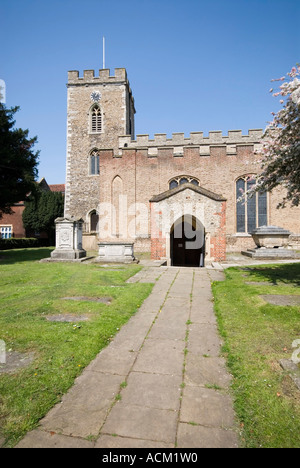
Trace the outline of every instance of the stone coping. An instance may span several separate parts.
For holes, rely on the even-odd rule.
[[[217,201],[226,201],[226,198],[219,194],[217,194],[206,189],[202,187],[197,186],[191,183],[186,183],[174,188],[161,193],[161,194],[154,196],[150,199],[150,202],[158,202],[165,199],[170,197],[184,190],[189,189],[195,191],[195,192]]]

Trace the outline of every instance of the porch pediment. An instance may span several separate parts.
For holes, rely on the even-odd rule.
[[[226,236],[225,228],[226,222],[226,198],[221,195],[210,191],[202,187],[190,183],[186,183],[152,197],[150,201],[151,219],[151,258],[156,259],[167,258],[171,265],[178,263],[186,265],[190,265],[190,261],[196,263],[198,262],[203,263],[199,259],[199,252],[203,254],[206,259],[215,261],[224,260],[225,256]],[[176,225],[180,231],[189,233],[186,237],[190,239],[190,234],[194,232],[198,242],[199,238],[203,240],[203,231],[205,236],[205,249],[199,247],[195,248],[186,247],[189,242],[185,237],[178,236]],[[193,255],[191,251],[195,251]]]
[[[216,201],[223,202],[221,201],[226,201],[226,198],[219,194],[217,194],[204,188],[200,186],[197,186],[191,183],[187,183],[180,185],[177,187],[173,188],[154,196],[150,199],[150,202],[159,202],[163,200],[171,197],[185,190],[189,189],[199,194]]]

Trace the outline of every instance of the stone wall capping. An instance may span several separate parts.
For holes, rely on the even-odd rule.
[[[252,145],[260,143],[263,132],[261,129],[249,129],[247,135],[243,135],[241,130],[229,130],[227,135],[223,135],[221,131],[210,131],[208,136],[204,136],[202,132],[191,132],[189,138],[185,138],[184,133],[178,132],[172,134],[172,138],[167,138],[167,134],[161,133],[154,134],[154,139],[149,139],[149,134],[142,134],[136,135],[136,139],[132,140],[130,135],[123,135],[119,137],[119,148],[124,147],[125,142],[128,147],[133,149],[142,146],[170,147],[179,146],[197,146],[201,145],[214,146],[226,146],[227,144],[240,146],[247,145]]]
[[[219,194],[217,194],[211,191],[199,186],[194,185],[191,183],[187,183],[180,185],[177,187],[166,191],[158,195],[153,196],[150,200],[150,202],[158,202],[164,199],[172,196],[177,193],[181,192],[181,191],[189,189],[200,194],[217,201],[226,201],[226,198]]]

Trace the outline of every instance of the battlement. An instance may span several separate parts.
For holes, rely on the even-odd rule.
[[[79,77],[79,71],[75,70],[71,71],[68,71],[68,85],[94,84],[98,84],[115,83],[125,82],[129,84],[127,77],[127,73],[125,68],[115,68],[115,74],[110,76],[110,69],[100,69],[97,77],[94,70],[83,70],[83,77]]]
[[[149,139],[149,135],[137,135],[136,140],[132,140],[130,135],[119,136],[119,149],[128,148],[134,149],[141,148],[148,148],[149,155],[154,155],[157,153],[156,148],[174,148],[174,154],[183,154],[183,148],[191,146],[200,146],[200,155],[210,155],[210,146],[226,146],[227,154],[236,154],[236,145],[259,145],[264,131],[260,129],[250,129],[247,135],[243,135],[241,130],[229,130],[226,136],[223,135],[221,131],[213,131],[209,132],[209,136],[204,136],[203,132],[191,132],[189,138],[185,138],[184,133],[173,133],[171,139],[168,139],[166,134],[155,134],[153,139]]]

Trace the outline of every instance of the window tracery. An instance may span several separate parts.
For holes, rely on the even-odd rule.
[[[256,183],[256,175],[247,175],[239,178],[236,182],[236,231],[239,233],[250,233],[257,227],[267,225],[267,192],[257,192],[251,197],[247,196],[247,191],[251,189]],[[246,192],[245,199],[241,198]]]
[[[187,183],[191,183],[196,186],[199,186],[200,184],[198,179],[192,176],[187,176],[183,175],[171,179],[169,182],[169,189],[173,189],[179,186]]]
[[[90,129],[91,133],[101,133],[102,131],[102,114],[100,106],[97,104],[96,104],[91,108],[90,117]]]

